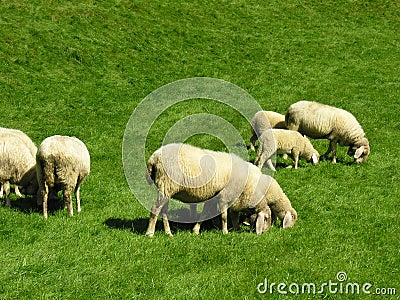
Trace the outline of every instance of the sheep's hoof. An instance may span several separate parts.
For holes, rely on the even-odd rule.
[[[154,236],[154,232],[146,232],[146,234],[145,235],[149,237],[153,237]]]

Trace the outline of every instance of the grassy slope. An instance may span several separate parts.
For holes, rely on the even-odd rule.
[[[132,298],[257,298],[256,285],[266,277],[275,282],[326,282],[335,278],[337,272],[346,271],[351,282],[371,282],[376,287],[396,287],[400,292],[399,279],[398,158],[393,150],[400,137],[399,110],[399,3],[383,1],[357,2],[342,1],[298,3],[290,0],[260,4],[256,1],[202,1],[195,4],[179,1],[129,1],[79,2],[3,1],[0,8],[0,87],[2,104],[0,126],[18,128],[29,134],[37,144],[47,136],[54,134],[76,135],[87,144],[92,156],[92,172],[82,189],[83,213],[73,218],[67,218],[65,212],[57,212],[45,222],[37,212],[27,213],[18,209],[0,209],[0,265],[0,298]],[[216,77],[235,83],[249,92],[266,109],[283,112],[292,102],[302,99],[314,100],[342,107],[353,112],[363,126],[371,143],[372,155],[363,166],[346,165],[345,149],[339,149],[339,164],[335,165],[325,162],[314,168],[307,164],[298,170],[279,170],[275,176],[292,201],[299,214],[299,221],[293,229],[284,231],[276,228],[261,236],[246,232],[224,236],[214,229],[195,237],[187,230],[178,228],[174,238],[167,238],[160,230],[152,240],[143,236],[148,214],[131,195],[122,173],[121,146],[125,125],[137,103],[153,90],[171,81],[194,76]],[[181,105],[187,112],[214,112],[224,114],[224,110],[211,104],[196,102],[192,105]],[[155,150],[161,137],[155,133],[147,148]],[[179,119],[182,114],[178,106],[166,119]],[[326,141],[316,141],[316,146],[322,153],[327,146]],[[249,139],[251,130],[241,127],[245,140]],[[166,121],[159,130],[164,133],[170,124]]]

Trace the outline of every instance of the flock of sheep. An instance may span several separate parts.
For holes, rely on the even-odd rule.
[[[15,194],[21,198],[22,195],[18,187],[22,187],[22,193],[26,195],[33,195],[37,197],[38,204],[43,206],[43,216],[47,218],[47,208],[48,198],[53,199],[58,198],[58,192],[62,190],[63,194],[64,203],[68,210],[69,215],[73,216],[72,196],[72,192],[75,192],[77,211],[80,212],[80,186],[90,171],[90,158],[89,153],[84,143],[74,137],[63,136],[57,135],[46,138],[38,148],[26,134],[19,130],[6,128],[0,128],[0,197],[5,196],[5,206],[11,206],[10,199],[10,184],[14,185]]]
[[[352,114],[344,110],[314,102],[300,101],[290,106],[285,116],[274,112],[262,111],[256,113],[251,123],[253,131],[249,146],[253,151],[258,138],[259,144],[255,165],[233,154],[202,149],[186,144],[168,144],[155,151],[148,160],[148,178],[158,189],[158,198],[151,211],[146,235],[153,237],[157,218],[161,214],[166,234],[171,235],[167,214],[168,201],[172,198],[191,204],[204,203],[201,220],[205,220],[207,215],[217,212],[221,213],[223,233],[228,233],[227,217],[229,212],[235,230],[239,230],[239,212],[244,212],[255,225],[257,235],[267,231],[278,218],[284,228],[292,227],[297,220],[297,213],[288,198],[274,178],[260,172],[265,163],[271,170],[275,170],[272,160],[273,154],[282,154],[291,156],[297,169],[299,159],[303,158],[316,165],[320,158],[325,159],[332,151],[332,162],[336,164],[336,145],[349,146],[348,153],[359,164],[365,161],[370,153],[369,143],[365,136],[363,129]],[[58,192],[62,190],[64,202],[70,216],[73,216],[72,193],[75,193],[77,211],[80,212],[80,186],[90,172],[90,157],[86,146],[78,138],[57,135],[46,138],[38,148],[27,135],[16,129],[0,128],[0,197],[5,199],[5,205],[10,207],[10,184],[14,184],[14,191],[17,196],[28,195],[36,196],[38,204],[43,206],[43,216],[47,218],[47,200],[58,198]],[[321,157],[306,136],[316,139],[328,139],[330,143],[327,152]],[[193,233],[199,233],[202,221],[198,221],[193,228]]]
[[[205,219],[210,210],[216,211],[218,205],[221,215],[223,233],[228,233],[227,216],[229,211],[235,231],[239,228],[238,212],[245,212],[255,224],[257,235],[267,231],[278,217],[284,229],[293,226],[297,218],[297,213],[275,179],[262,173],[261,169],[265,162],[270,169],[275,170],[271,158],[275,154],[291,155],[296,169],[300,157],[316,165],[320,158],[325,159],[332,151],[332,162],[336,164],[336,145],[348,146],[348,155],[353,156],[356,163],[363,163],[370,154],[370,146],[362,128],[353,115],[345,110],[315,102],[300,101],[290,106],[285,116],[275,112],[265,111],[257,112],[251,122],[253,133],[250,142],[250,148],[255,151],[255,143],[258,138],[260,144],[255,162],[258,167],[233,154],[202,149],[184,144],[168,144],[155,151],[148,160],[148,176],[158,189],[158,199],[151,209],[150,219],[146,235],[153,237],[157,218],[161,214],[166,234],[171,235],[167,214],[167,208],[170,197],[189,204],[204,203],[201,220]],[[320,156],[306,136],[316,139],[328,139],[330,143],[325,155]],[[193,228],[193,233],[199,233],[201,223],[199,220]]]

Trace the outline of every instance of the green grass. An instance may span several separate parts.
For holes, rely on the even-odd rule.
[[[1,113],[0,126],[21,129],[38,144],[46,137],[55,134],[75,135],[86,143],[91,154],[91,173],[82,187],[82,213],[69,219],[65,211],[55,210],[46,221],[29,201],[14,200],[14,209],[0,207],[0,299],[244,299],[289,298],[279,293],[260,295],[256,286],[267,277],[270,282],[321,284],[336,279],[337,272],[346,271],[349,282],[370,283],[375,287],[397,288],[397,295],[378,297],[382,299],[399,299],[399,170],[400,160],[396,151],[400,137],[399,105],[400,35],[400,4],[396,1],[240,1],[67,1],[5,1],[0,3],[0,77]],[[298,171],[279,168],[275,176],[299,214],[299,219],[294,228],[285,231],[274,226],[270,232],[259,236],[246,228],[243,232],[224,235],[217,229],[204,230],[199,236],[192,235],[188,226],[174,224],[174,238],[165,237],[160,224],[153,240],[144,236],[149,214],[131,193],[124,177],[121,149],[125,126],[138,103],[155,89],[176,80],[201,76],[219,78],[236,84],[251,94],[263,108],[283,113],[291,103],[303,99],[313,100],[341,107],[352,112],[362,125],[371,144],[371,156],[362,166],[353,165],[344,148],[339,148],[337,165],[322,161],[316,168],[302,162]],[[248,143],[251,133],[248,124],[228,109],[211,101],[193,100],[175,106],[162,115],[150,132],[145,155],[157,149],[169,127],[178,120],[193,113],[213,113],[231,121]],[[189,140],[197,145],[218,150],[225,149],[217,140],[200,135]],[[325,293],[315,298],[339,299],[359,299],[360,295],[347,296]],[[320,152],[326,151],[328,141],[312,141]],[[310,295],[298,295],[298,299],[314,298]]]

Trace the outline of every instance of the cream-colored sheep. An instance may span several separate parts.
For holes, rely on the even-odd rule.
[[[52,189],[54,193],[63,190],[63,195],[64,203],[68,210],[70,216],[73,216],[72,193],[74,190],[76,200],[77,210],[78,214],[81,210],[80,203],[80,186],[90,172],[90,155],[84,143],[78,139],[74,137],[56,135],[46,138],[39,147],[36,158],[37,164],[37,180],[39,185],[41,200],[43,207],[43,216],[47,219],[47,204],[49,193]]]
[[[254,209],[258,216],[256,230],[258,234],[268,229],[264,219],[271,218],[268,201],[269,197],[269,184],[274,181],[272,177],[267,177],[256,167],[233,154],[211,151],[184,144],[170,144],[162,147],[153,153],[148,162],[148,174],[158,189],[158,198],[151,211],[147,235],[153,236],[157,217],[161,211],[165,231],[169,236],[171,233],[165,208],[170,198],[174,198],[186,203],[198,203],[205,202],[204,211],[218,204],[221,212],[223,233],[228,233],[227,224],[228,207],[233,215],[233,223],[236,230],[238,226],[237,212]],[[274,199],[270,200],[274,208],[279,207],[275,204],[282,195],[278,196],[273,191],[270,195],[275,195]],[[199,232],[201,222],[197,222],[193,230],[195,234]],[[277,210],[276,215],[283,216]],[[289,215],[282,218],[289,219]]]
[[[327,152],[320,159],[326,159],[328,155],[332,151],[332,162],[336,164],[336,144],[343,146],[349,146],[348,155],[353,156],[355,161],[360,164],[366,160],[370,153],[370,148],[369,141],[365,138],[365,134],[360,124],[352,114],[342,109],[315,102],[305,101],[300,101],[291,105],[286,113],[285,120],[288,129],[298,131],[303,134],[315,139],[328,139],[330,142]]]
[[[33,142],[26,134],[21,131],[16,129],[6,128],[0,127],[0,134],[12,134],[17,136],[24,142],[31,152],[33,157],[36,157],[37,148],[35,144]],[[22,195],[19,190],[18,185],[14,185],[14,189],[15,193],[18,197],[22,197]],[[2,196],[3,190],[3,186],[1,186],[0,189],[0,193]]]
[[[279,113],[272,111],[258,111],[254,116],[251,121],[252,131],[252,136],[250,140],[250,146],[251,150],[255,151],[255,144],[257,140],[265,130],[273,128],[282,129],[286,129],[285,120],[285,116]]]
[[[26,189],[26,194],[35,194],[38,188],[36,178],[35,159],[25,142],[15,134],[4,133],[0,133],[0,181],[2,185],[0,196],[3,197],[3,191],[4,189],[6,201],[5,199],[6,206],[10,206],[9,194],[10,192],[10,183],[21,186]]]
[[[255,162],[261,170],[265,162],[271,170],[275,171],[272,161],[272,157],[274,153],[281,154],[288,154],[294,161],[294,166],[297,170],[299,158],[303,158],[308,161],[312,161],[313,165],[317,165],[319,158],[319,154],[317,150],[316,151],[307,137],[301,135],[299,132],[290,130],[278,129],[271,129],[264,132],[259,139],[260,144]]]

